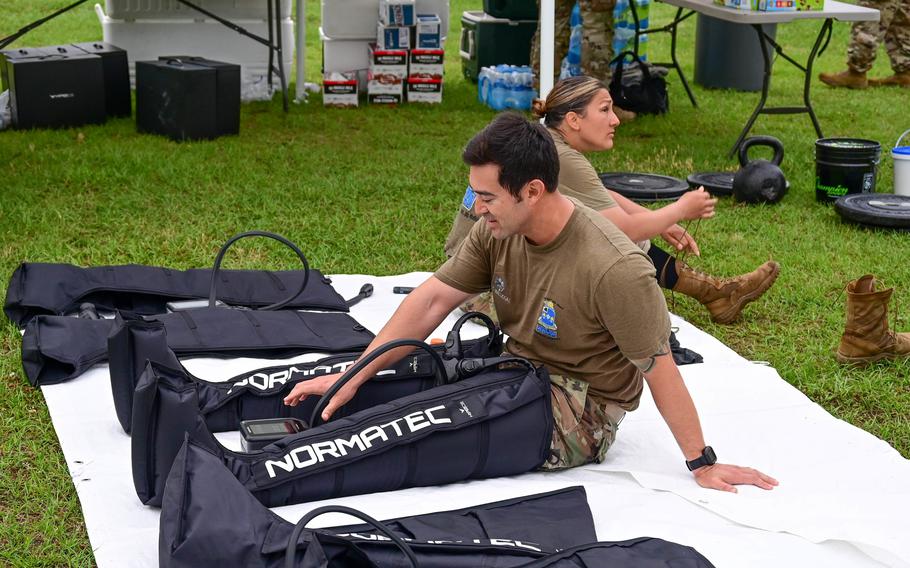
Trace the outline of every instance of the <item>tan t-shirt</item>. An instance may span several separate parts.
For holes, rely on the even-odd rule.
[[[554,141],[558,153],[560,166],[558,191],[562,194],[576,199],[590,208],[600,211],[618,206],[599,178],[595,169],[583,154],[571,147],[557,130],[547,129]],[[475,198],[472,189],[468,187],[453,221],[453,225],[447,237],[444,249],[447,256],[451,257],[467,235],[478,218],[473,208]]]
[[[480,293],[490,289],[503,330],[510,336],[506,348],[510,352],[546,366],[552,373],[571,376],[589,382],[594,395],[617,403],[628,411],[636,408],[642,391],[642,375],[630,360],[652,357],[669,338],[669,319],[665,301],[654,276],[655,269],[648,257],[611,223],[595,211],[574,200],[576,208],[566,226],[552,242],[542,246],[531,245],[519,234],[504,240],[495,239],[484,222],[474,224],[460,248],[434,275],[444,283],[467,293]]]

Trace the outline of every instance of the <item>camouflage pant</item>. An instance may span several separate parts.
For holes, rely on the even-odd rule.
[[[618,427],[626,412],[611,402],[597,400],[588,395],[588,382],[558,375],[551,375],[551,390],[554,419],[550,459],[540,467],[544,470],[559,470],[603,461],[607,451],[614,441]]]
[[[587,395],[589,384],[578,379],[550,374],[552,407],[554,416],[554,428],[551,443],[551,456],[540,468],[544,470],[559,470],[594,462],[600,463],[614,440],[619,425],[626,412],[617,405],[607,401],[597,400]],[[460,309],[466,312],[479,311],[489,316],[498,324],[498,320],[491,292],[484,292],[461,305]]]
[[[609,63],[613,56],[613,11],[616,0],[578,0],[583,23],[581,68],[583,73],[608,83],[611,75]],[[571,12],[576,0],[556,0],[554,59],[554,80],[558,78],[561,63],[568,50],[570,32],[569,23]],[[540,42],[540,25],[533,39],[531,49],[531,64],[535,71],[535,77],[539,76]]]
[[[891,66],[895,73],[910,72],[910,0],[859,0],[860,5],[880,10],[880,20],[876,22],[858,22],[853,25],[851,41],[848,47],[848,67],[857,72],[868,72],[875,62],[877,46],[883,41],[891,62]]]
[[[499,322],[491,292],[484,292],[463,303],[459,308],[464,312],[480,312],[488,316],[498,325]]]

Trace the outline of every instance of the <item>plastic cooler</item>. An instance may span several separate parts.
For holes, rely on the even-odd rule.
[[[105,0],[105,11],[110,18],[123,20],[144,19],[198,19],[206,17],[199,12],[175,0]],[[265,0],[254,1],[246,0],[193,0],[194,4],[221,17],[231,20],[240,19],[266,19],[268,15],[268,5]],[[291,17],[292,0],[281,0],[281,18]]]
[[[484,12],[494,17],[515,20],[536,20],[539,18],[538,7],[538,2],[526,0],[483,0]]]
[[[530,61],[530,46],[537,27],[537,20],[511,20],[495,17],[480,11],[465,11],[461,17],[462,29],[460,43],[460,54],[462,61],[462,68],[464,76],[472,81],[476,82],[481,68],[501,64],[528,65]]]
[[[241,65],[242,82],[254,82],[268,74],[268,49],[259,43],[236,32],[214,20],[151,19],[119,20],[106,15],[100,6],[96,5],[96,11],[103,30],[104,41],[127,51],[130,67],[131,82],[135,86],[135,61],[156,60],[160,55],[185,54]],[[286,77],[291,77],[293,72],[294,42],[294,24],[290,18],[283,18],[282,23],[283,64]],[[233,20],[236,24],[261,37],[268,37],[268,23],[263,20]],[[275,85],[279,82],[275,76]]]

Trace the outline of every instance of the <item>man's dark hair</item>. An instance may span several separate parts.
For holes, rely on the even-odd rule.
[[[470,166],[498,165],[500,169],[498,182],[514,197],[520,200],[520,190],[529,182],[535,179],[542,180],[547,192],[554,192],[558,186],[559,162],[557,151],[552,138],[543,125],[530,122],[523,116],[510,111],[499,115],[487,126],[469,141],[463,152],[463,161]]]

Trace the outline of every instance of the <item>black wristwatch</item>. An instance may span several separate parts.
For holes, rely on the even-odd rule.
[[[716,454],[711,446],[706,446],[699,457],[690,461],[686,461],[686,465],[690,472],[703,467],[713,465],[717,462]]]

